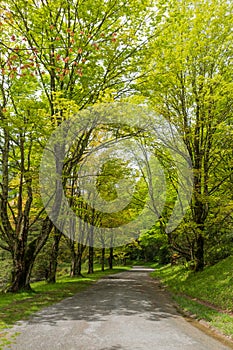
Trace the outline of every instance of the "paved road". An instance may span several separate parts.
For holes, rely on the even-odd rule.
[[[11,332],[22,332],[16,339],[16,343],[10,349],[25,350],[110,350],[224,350],[231,349],[207,335],[195,327],[178,314],[166,292],[162,290],[158,282],[151,279],[148,274],[148,269],[138,267],[130,271],[125,272],[100,280],[85,291],[41,311],[28,321],[14,327]]]

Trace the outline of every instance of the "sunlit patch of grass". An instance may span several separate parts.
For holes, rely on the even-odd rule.
[[[233,317],[227,314],[220,312],[217,311],[211,308],[204,305],[202,305],[194,301],[189,299],[182,296],[174,296],[174,300],[181,306],[184,311],[188,312],[188,314],[195,316],[196,319],[200,320],[204,320],[208,322],[210,326],[211,326],[219,330],[226,335],[232,337],[233,335]]]
[[[225,310],[233,311],[233,268],[232,270],[233,262],[233,257],[229,257],[215,265],[205,268],[204,271],[196,273],[190,271],[182,266],[176,266],[172,267],[169,265],[155,271],[152,275],[153,276],[161,278],[162,282],[168,285],[174,292],[182,292],[189,295],[189,296],[205,300]]]
[[[156,269],[151,275],[160,279],[162,283],[166,285],[175,296],[174,297],[184,310],[196,315],[197,318],[205,320],[225,334],[233,336],[233,317],[229,313],[233,312],[233,257],[231,256],[210,267],[206,267],[204,271],[196,273],[189,270],[181,265],[173,266],[169,265],[162,267]],[[207,305],[203,305],[199,302],[210,303]],[[220,309],[225,312],[220,312],[216,309]],[[189,298],[197,299],[196,301]],[[213,306],[212,308],[208,306]]]

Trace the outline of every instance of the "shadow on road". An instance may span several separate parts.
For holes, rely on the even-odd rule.
[[[187,322],[178,314],[168,293],[164,291],[159,282],[149,277],[148,270],[141,267],[136,267],[129,271],[106,277],[79,293],[34,315],[31,319],[15,327],[13,331],[22,333],[17,337],[15,346],[6,347],[5,350],[40,350],[44,349],[55,350],[148,350],[154,349],[163,350],[226,350],[230,348],[211,338]]]
[[[72,320],[80,320],[89,322],[102,321],[107,321],[110,316],[129,316],[136,315],[147,320],[156,321],[178,315],[169,297],[165,294],[158,281],[152,280],[147,273],[154,270],[135,266],[132,270],[115,275],[109,276],[100,280],[87,290],[77,294],[75,296],[68,298],[57,304],[38,313],[30,320],[30,324],[35,324],[40,323],[54,325],[59,321]],[[113,347],[111,350],[122,349]]]

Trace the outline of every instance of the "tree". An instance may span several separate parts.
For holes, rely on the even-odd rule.
[[[24,65],[18,63],[16,74],[24,74],[28,71],[37,76],[49,102],[52,116],[56,115],[56,109],[54,105],[54,92],[62,92],[62,98],[75,100],[80,109],[97,101],[102,93],[109,89],[113,89],[117,96],[129,90],[131,82],[135,80],[135,76],[139,71],[139,67],[131,65],[133,58],[140,55],[141,50],[147,43],[150,35],[148,26],[142,26],[142,20],[151,16],[152,12],[149,8],[149,1],[142,4],[138,1],[136,6],[135,1],[125,1],[121,2],[109,0],[105,2],[99,1],[95,4],[91,1],[49,1],[45,2],[41,1],[35,2],[22,0],[18,1],[12,0],[5,5],[8,26],[13,34],[7,41],[3,45],[14,52],[24,56]]]
[[[232,153],[229,148],[230,118],[232,111],[232,65],[229,60],[232,55],[232,4],[227,1],[212,0],[207,2],[171,1],[167,2],[167,11],[160,25],[162,34],[154,40],[148,54],[149,67],[151,71],[150,77],[140,91],[149,98],[151,104],[156,111],[170,122],[175,124],[183,138],[189,152],[193,165],[194,186],[189,219],[193,222],[192,227],[194,234],[190,237],[194,251],[195,269],[200,271],[204,266],[204,245],[207,234],[207,222],[213,209],[213,198],[229,181],[233,170],[225,166],[226,159],[232,159]]]
[[[37,175],[39,166],[38,156],[42,151],[45,141],[54,128],[75,111],[67,105],[76,106],[78,110],[93,104],[102,98],[104,94],[111,92],[117,97],[132,90],[131,84],[140,73],[139,67],[133,64],[133,58],[140,57],[143,47],[148,43],[149,29],[141,26],[142,19],[151,15],[146,1],[143,5],[138,1],[132,12],[131,8],[136,2],[100,1],[96,4],[91,1],[39,1],[11,0],[2,4],[0,28],[1,42],[1,102],[0,111],[1,123],[0,127],[2,156],[1,163],[1,239],[3,248],[11,251],[14,264],[14,276],[10,290],[15,291],[29,287],[30,273],[35,258],[41,248],[45,243],[52,228],[49,218],[44,215],[44,209],[38,198],[38,181],[32,176]],[[17,172],[21,180],[14,184],[14,196],[18,203],[14,208],[11,204],[11,193],[10,182]],[[52,264],[54,273],[57,253],[54,251]],[[61,145],[57,145],[61,155],[65,152]],[[57,251],[59,242],[55,242],[54,247]],[[59,208],[59,197],[55,205]],[[33,159],[37,160],[32,167]],[[60,235],[54,235],[55,240]]]
[[[8,86],[4,75],[1,86],[1,101],[7,103],[7,109],[1,108],[0,112],[1,122],[1,169],[0,182],[1,186],[0,197],[0,230],[1,234],[0,241],[1,247],[11,253],[13,263],[12,280],[8,290],[13,292],[23,289],[30,289],[29,281],[35,258],[45,243],[52,227],[50,220],[45,214],[38,194],[39,190],[38,186],[37,175],[40,160],[38,156],[38,151],[42,148],[40,140],[44,136],[45,132],[41,133],[41,129],[46,128],[45,120],[40,114],[38,109],[44,105],[34,101],[31,90],[37,82],[27,79],[27,88],[22,92],[19,100],[17,92],[21,91],[22,85],[17,80],[11,79],[10,85]]]

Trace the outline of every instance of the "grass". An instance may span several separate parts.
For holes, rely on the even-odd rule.
[[[104,272],[96,270],[95,274],[88,275],[84,273],[84,278],[78,277],[71,278],[70,276],[60,277],[56,284],[49,284],[44,281],[32,283],[33,292],[23,292],[15,294],[13,293],[0,293],[0,350],[1,350],[3,345],[11,343],[13,339],[7,339],[7,329],[14,325],[17,321],[26,319],[35,312],[54,303],[58,302],[67,297],[69,297],[85,289],[98,279],[107,275],[122,272],[130,267],[118,267],[112,270],[106,269]]]
[[[190,271],[183,266],[174,266],[168,265],[164,267],[157,267],[155,271],[151,274],[152,276],[160,279],[163,284],[167,286],[169,290],[173,293],[175,301],[181,306],[181,308],[190,314],[194,315],[199,320],[201,319],[207,321],[209,325],[217,329],[222,333],[233,338],[233,262],[233,255],[213,266],[204,268],[204,271],[196,273]]]
[[[211,326],[218,330],[225,335],[231,338],[232,338],[233,334],[233,317],[227,314],[223,313],[211,308],[201,304],[197,303],[196,301],[190,300],[184,297],[180,296],[174,296],[174,300],[181,306],[184,311],[191,315],[194,315],[195,318],[199,320],[205,320]]]

